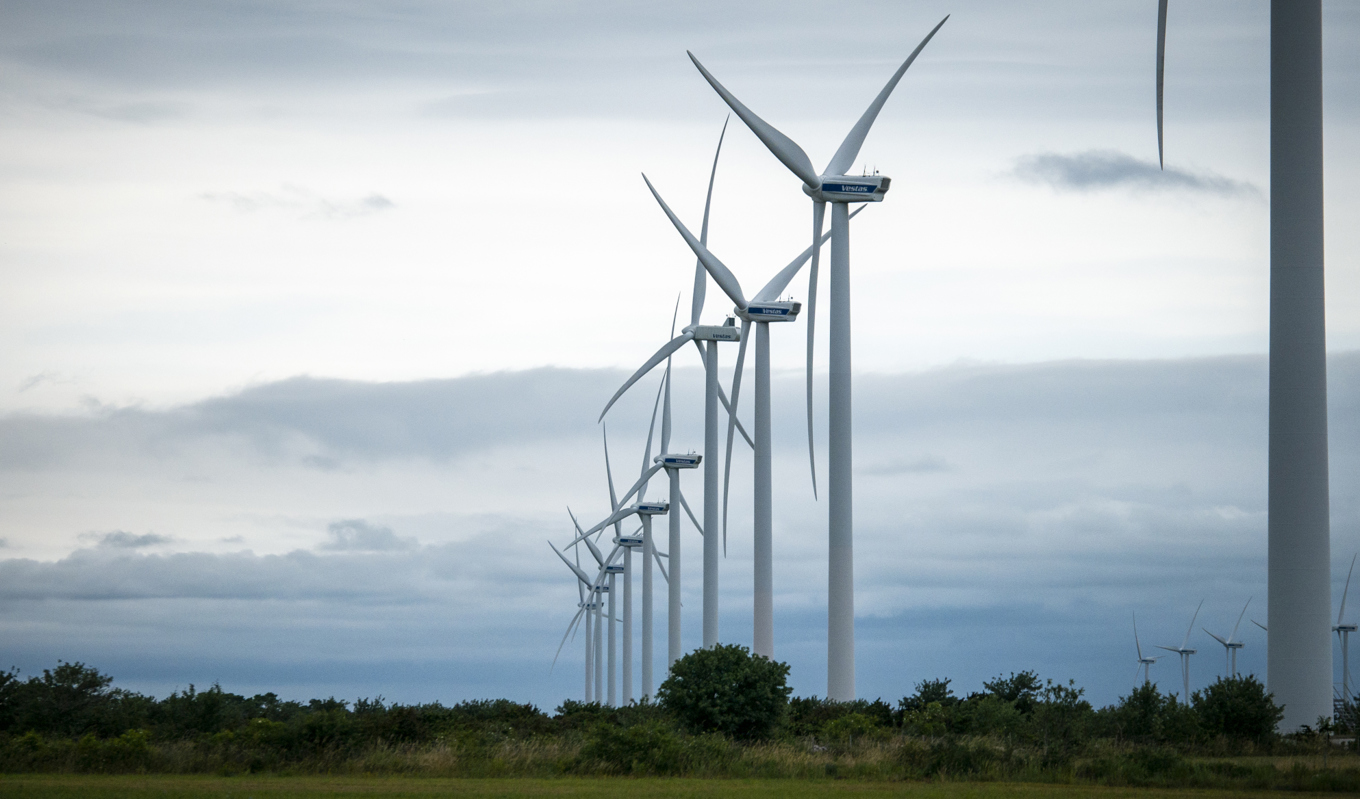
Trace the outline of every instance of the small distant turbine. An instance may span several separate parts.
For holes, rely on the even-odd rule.
[[[1180,657],[1184,688],[1183,700],[1188,707],[1190,700],[1189,677],[1189,657],[1198,651],[1188,648],[1189,638],[1199,611],[1203,604],[1202,599],[1193,616],[1182,644],[1179,648],[1167,647],[1158,645],[1158,648],[1177,653]]]
[[[1349,585],[1357,556],[1353,556],[1352,562],[1345,586],[1336,625],[1332,628],[1341,640],[1342,656],[1342,699],[1349,705],[1352,699],[1350,691],[1348,655],[1349,633],[1357,631],[1358,627],[1354,622],[1349,624],[1342,622],[1348,593]]]
[[[1150,682],[1150,666],[1164,656],[1155,656],[1151,657],[1145,656],[1142,652],[1136,626],[1136,614],[1133,615],[1133,625],[1136,649],[1138,657],[1138,665],[1135,671],[1135,681],[1140,668],[1144,674],[1144,682]]]
[[[1249,597],[1230,635],[1225,639],[1203,628],[1204,631],[1225,647],[1225,664],[1231,677],[1235,679],[1237,675],[1236,660],[1237,651],[1244,646],[1244,642],[1234,640],[1237,630],[1251,600]]]

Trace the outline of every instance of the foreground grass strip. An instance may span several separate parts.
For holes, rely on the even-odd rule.
[[[1249,799],[1253,797],[1280,797],[1280,792],[1117,788],[1076,785],[946,782],[910,782],[894,783],[823,780],[719,780],[697,779],[454,779],[335,777],[252,777],[47,775],[0,775],[0,795],[8,799],[63,799],[67,797],[98,799],[229,797],[236,799],[283,799],[289,797],[457,797],[464,799],[500,797],[589,797],[593,799],[656,797],[681,799],[716,797],[799,799],[829,796],[864,797],[909,797],[913,799],[999,799],[1004,796],[1025,799],[1075,799],[1079,797],[1163,799]],[[1323,796],[1319,794],[1290,794],[1294,796]]]

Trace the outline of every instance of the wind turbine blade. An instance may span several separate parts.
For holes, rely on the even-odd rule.
[[[604,557],[596,545],[588,537],[583,539],[584,542],[599,566],[603,567],[605,563]]]
[[[620,500],[621,503],[627,503],[656,472],[664,467],[660,464],[654,464],[642,473],[638,480],[623,496]]]
[[[646,471],[651,462],[652,441],[656,426],[658,412],[665,385],[665,377],[664,373],[658,386],[658,390],[651,419],[649,426],[644,455],[640,471]],[[639,499],[644,499],[647,485],[645,483],[639,493]]]
[[[702,537],[705,534],[702,526],[697,519],[684,497],[683,493],[679,493],[679,497],[680,503],[691,521]]]
[[[744,105],[713,77],[691,52],[686,52],[703,76],[728,105],[779,160],[806,184],[814,189],[820,187],[821,182],[807,155],[800,146],[758,116]]]
[[[667,570],[665,566],[662,562],[660,553],[653,549],[654,559],[665,581],[669,584],[669,579]]]
[[[1188,646],[1188,640],[1193,628],[1193,624],[1197,618],[1197,615],[1205,600],[1202,600],[1192,617],[1192,619],[1183,643],[1181,649],[1186,649]]]
[[[1167,651],[1178,653],[1181,651],[1175,648],[1167,647],[1160,645],[1155,645],[1159,648],[1163,649]]]
[[[1353,557],[1345,586],[1338,616],[1337,624],[1341,625],[1345,607],[1348,594],[1349,585],[1357,557],[1360,557],[1360,553],[1356,553]]]
[[[725,120],[715,154],[708,185],[700,236],[700,242],[706,245],[709,224],[712,194],[716,175],[716,170],[727,125],[730,120],[730,114]],[[692,301],[691,325],[699,324],[706,294],[706,285],[707,277],[701,261],[696,261],[696,265]]]
[[[590,578],[580,567],[574,564],[569,560],[549,541],[549,545],[558,556],[578,578],[583,583],[590,585]]]
[[[693,332],[684,332],[665,344],[624,383],[606,405],[597,421],[601,421],[615,402],[635,383],[663,360],[667,359],[671,354],[693,338]]]
[[[671,358],[668,356],[664,378],[665,382],[665,389],[663,405],[663,417],[661,450],[663,454],[669,453],[671,436],[671,377]]]
[[[948,15],[933,28],[905,60],[851,130],[833,157],[824,174],[831,175],[842,175],[852,166],[867,135],[882,107],[906,71],[927,44],[948,19]]]
[[[609,453],[607,441],[607,426],[603,426],[602,429],[604,456],[606,465],[607,479],[609,491],[611,511],[618,510],[618,505],[614,482],[612,478],[612,470],[610,464]]]
[[[555,654],[550,671],[551,674],[563,648],[568,638],[572,633],[576,625],[584,612],[585,608],[579,608],[569,625]]]
[[[718,390],[718,399],[727,414],[735,416],[732,412],[732,407],[725,391],[719,383]],[[748,445],[754,449],[754,443],[752,438],[746,430],[738,418],[735,424],[738,430]],[[696,341],[694,343],[702,363],[706,363],[706,355],[700,343]]]
[[[1254,624],[1264,631],[1268,632],[1268,627],[1258,622],[1253,619],[1252,622]]]
[[[1168,0],[1159,0],[1157,40],[1156,71],[1156,117],[1159,160],[1159,168],[1164,168],[1163,149],[1163,100],[1165,49]]]
[[[677,230],[696,255],[699,261],[719,286],[738,307],[744,310],[747,304],[738,281],[734,274],[715,256],[711,253],[705,245],[696,239],[671,210],[643,173],[644,180],[649,189]]]
[[[723,506],[723,555],[726,556],[727,522],[732,450],[735,430],[736,416],[739,400],[740,384],[751,324],[751,320],[743,320],[739,350],[733,374],[731,411],[729,416],[724,467]]]
[[[814,370],[815,321],[816,311],[818,270],[820,246],[813,246],[808,283],[806,396],[808,444],[811,480],[815,501],[817,497],[817,489],[815,459],[814,415]],[[825,202],[813,202],[813,242],[820,244],[825,211]]]
[[[1208,634],[1217,641],[1221,644],[1227,647],[1228,641],[1207,630],[1206,628],[1202,628],[1203,631]]]
[[[1234,627],[1228,639],[1231,642],[1235,637],[1241,621],[1245,614],[1245,612],[1249,605],[1252,598],[1249,597]]]
[[[813,254],[813,248],[809,247],[773,277],[752,300],[758,302],[775,301],[783,292],[787,286]],[[848,217],[852,219],[869,206],[869,204],[862,204]],[[829,231],[820,238],[820,244],[824,244],[831,238]]]
[[[1144,664],[1140,661],[1138,665],[1136,666],[1134,678],[1134,682],[1136,685],[1136,681],[1139,671],[1143,669]]]
[[[1136,612],[1133,616],[1133,627],[1135,636],[1135,640],[1138,657],[1141,661],[1143,658],[1143,654],[1141,651],[1141,645],[1139,641],[1136,625]]]

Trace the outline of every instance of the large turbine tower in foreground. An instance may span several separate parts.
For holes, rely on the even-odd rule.
[[[949,17],[945,18],[928,34],[902,64],[848,134],[823,173],[819,175],[800,146],[751,111],[715,79],[691,53],[690,58],[711,86],[764,144],[792,172],[803,181],[803,190],[813,201],[813,254],[809,273],[808,342],[809,453],[812,447],[811,372],[818,251],[826,203],[832,203],[830,302],[830,364],[828,499],[828,699],[843,701],[855,699],[851,358],[849,245],[849,202],[882,201],[891,180],[881,175],[850,176],[845,173],[853,167],[861,147],[880,110],[909,66]]]
[[[1330,543],[1324,279],[1323,121],[1321,0],[1272,0],[1270,40],[1270,255],[1268,481],[1268,617],[1267,672],[1269,688],[1285,711],[1279,728],[1290,732],[1332,715],[1330,585]],[[1157,116],[1159,159],[1162,151],[1162,110],[1167,0],[1159,0],[1157,59]]]

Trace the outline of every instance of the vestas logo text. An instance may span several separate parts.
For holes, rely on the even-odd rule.
[[[856,184],[824,184],[822,188],[825,191],[844,193],[872,193],[876,187]]]

